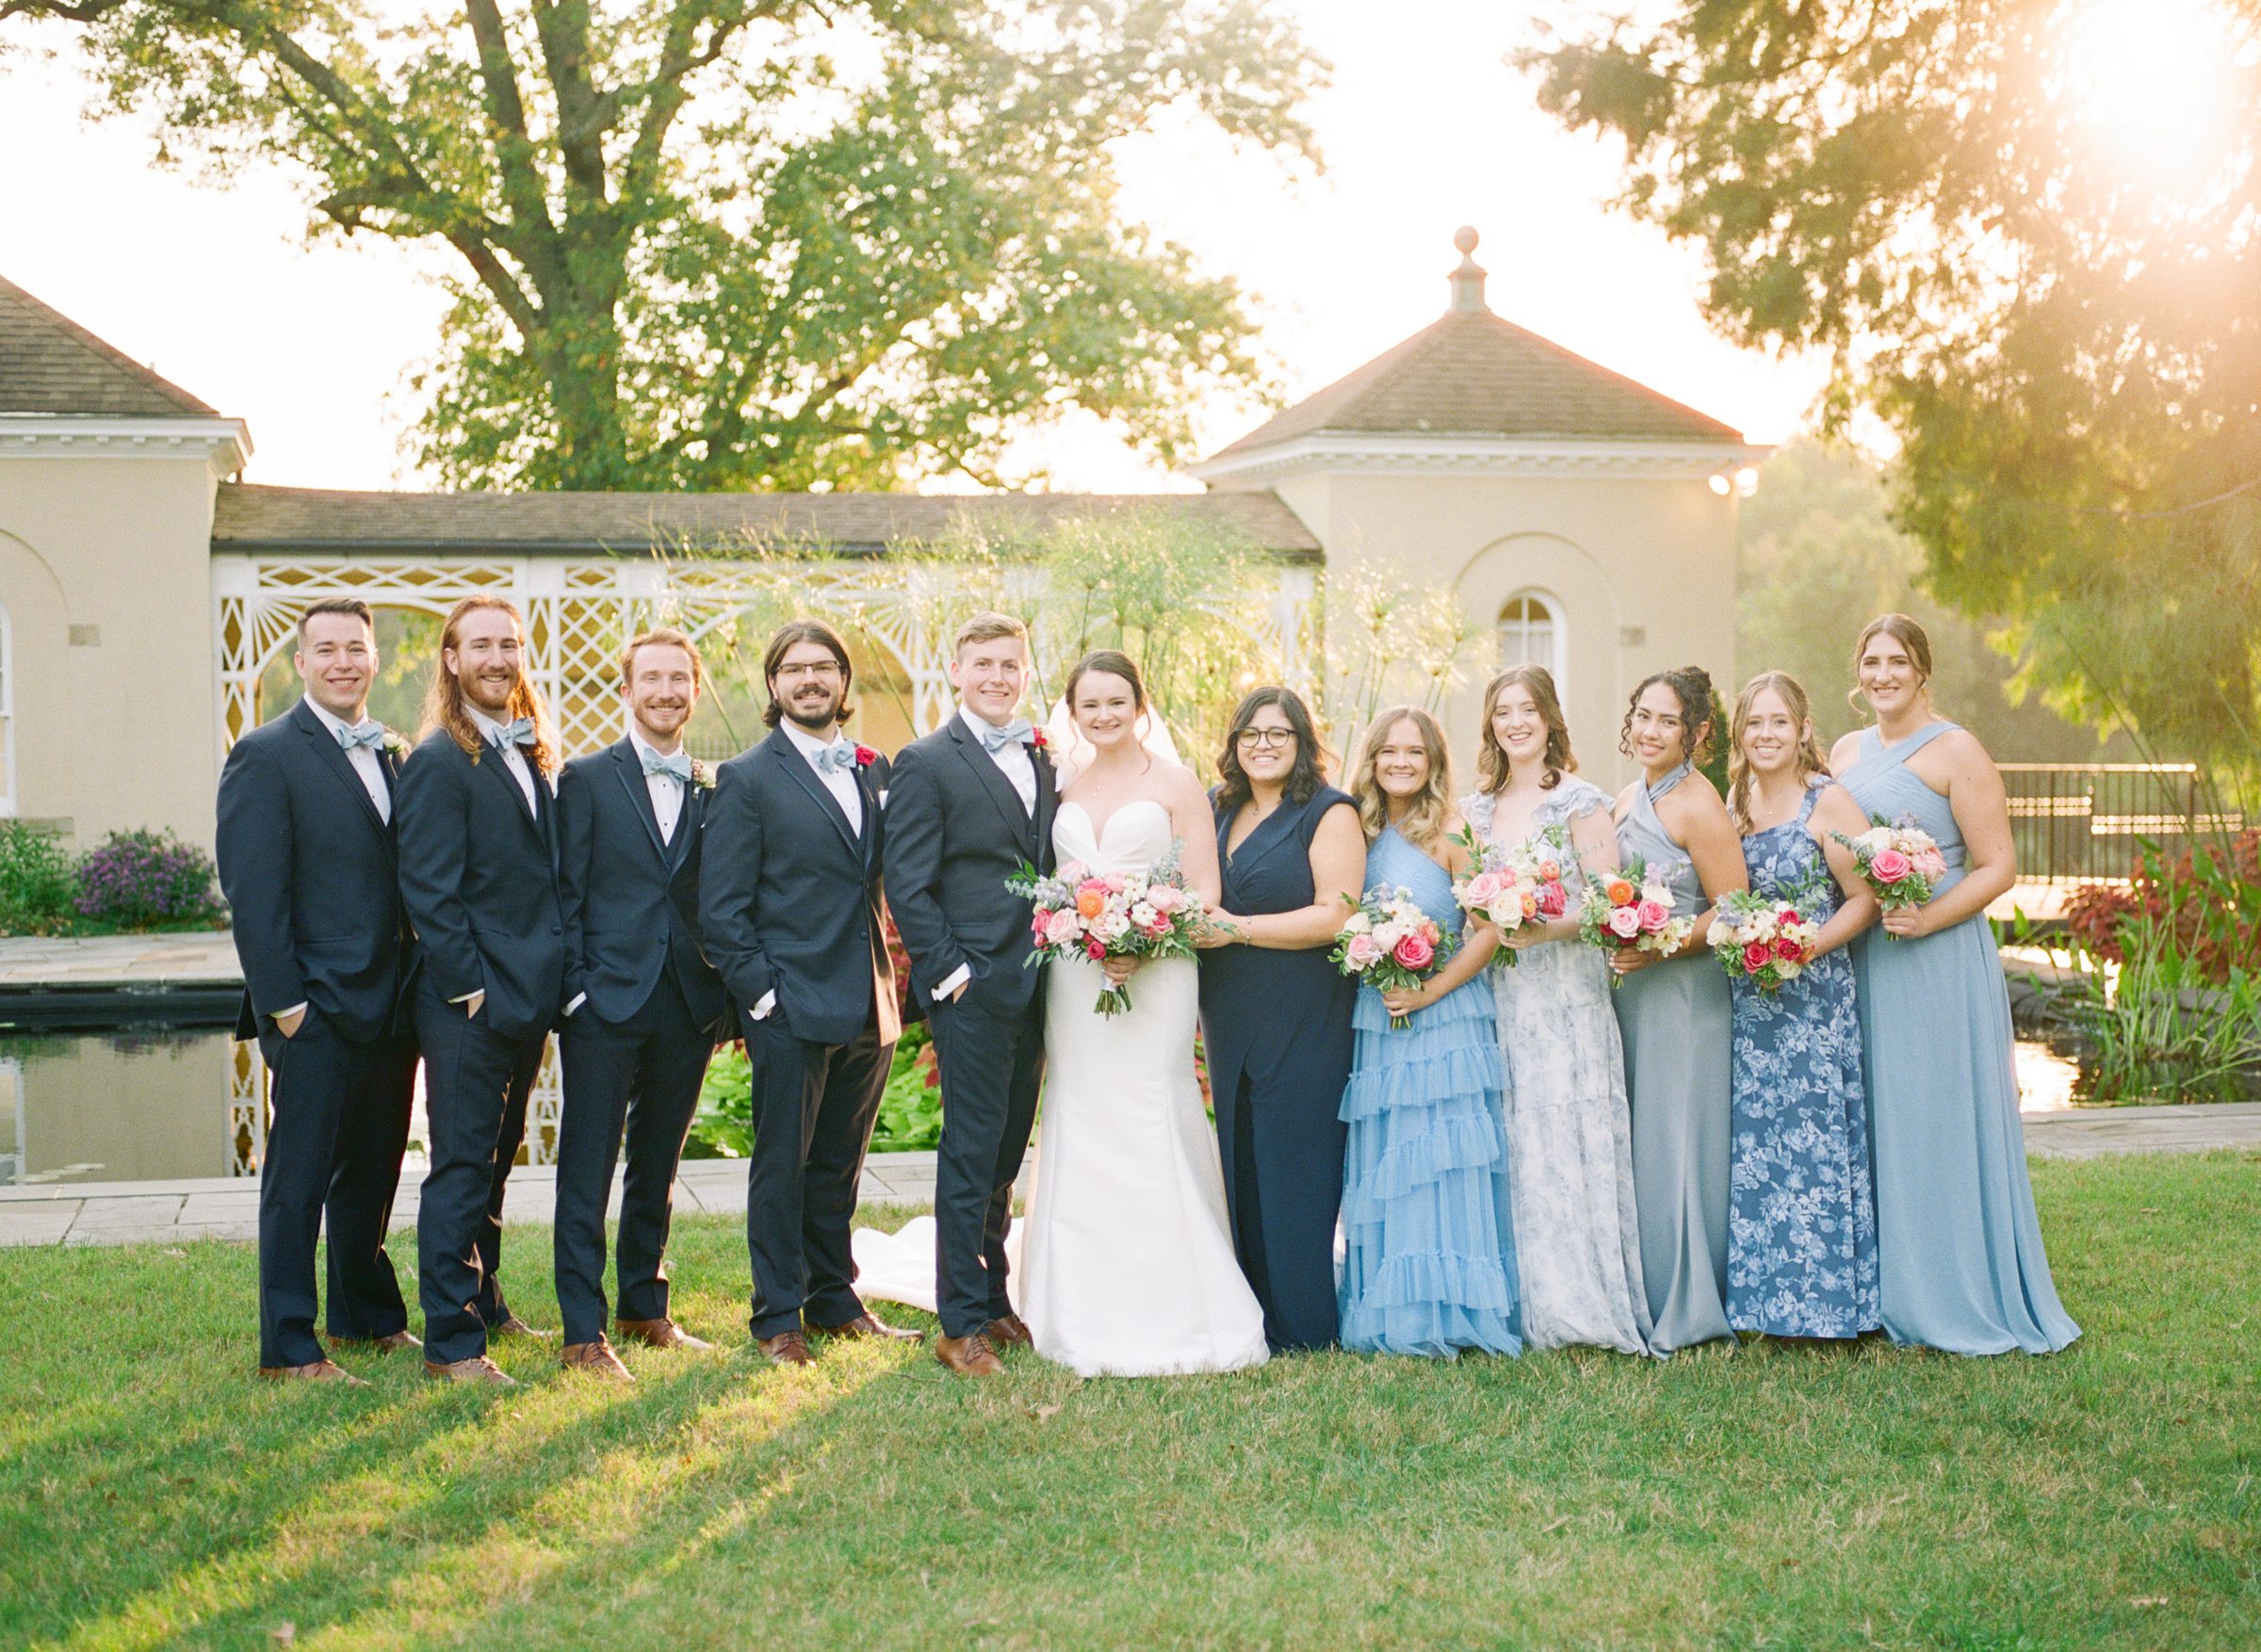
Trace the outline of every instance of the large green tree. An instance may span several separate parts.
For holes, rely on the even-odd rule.
[[[459,8],[397,8],[377,0],[0,0],[0,48],[75,24],[111,110],[156,120],[167,149],[229,170],[253,159],[280,163],[306,184],[317,228],[446,247],[454,303],[421,394],[415,456],[430,475],[458,485],[631,488],[886,487],[949,470],[995,483],[1013,438],[1077,408],[1112,418],[1164,460],[1186,439],[1190,407],[1212,386],[1259,381],[1243,295],[1120,212],[1114,155],[1125,138],[1185,119],[1295,164],[1316,157],[1298,109],[1325,73],[1269,0],[467,0]]]
[[[1832,424],[1872,407],[1899,432],[1895,514],[1926,547],[1929,587],[1964,613],[2007,617],[2008,640],[2054,705],[2092,723],[2124,723],[2162,753],[2203,759],[2252,796],[2261,766],[2261,0],[1685,0],[1525,51],[1544,105],[1570,125],[1621,136],[1630,155],[1625,204],[1708,254],[1710,316],[1736,340],[1824,351],[1834,368],[1827,407]]]

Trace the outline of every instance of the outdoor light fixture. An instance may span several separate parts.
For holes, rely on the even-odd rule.
[[[1734,477],[1734,485],[1738,495],[1745,498],[1754,495],[1758,483],[1758,472],[1754,467],[1745,466],[1737,470]]]
[[[1710,489],[1716,496],[1727,497],[1732,490],[1733,483],[1725,472],[1715,472],[1707,478]]]
[[[1755,468],[1746,465],[1731,473],[1724,470],[1713,472],[1707,478],[1707,485],[1716,495],[1724,498],[1732,495],[1748,498],[1755,494],[1758,483],[1758,474]]]

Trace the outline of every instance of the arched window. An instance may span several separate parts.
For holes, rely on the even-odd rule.
[[[1563,691],[1566,662],[1566,639],[1557,600],[1540,591],[1523,591],[1509,597],[1501,609],[1498,624],[1499,665],[1503,668],[1534,663],[1546,668],[1554,677],[1558,691]]]
[[[0,605],[0,818],[13,817],[18,813],[15,763],[12,679],[12,638],[6,607]]]

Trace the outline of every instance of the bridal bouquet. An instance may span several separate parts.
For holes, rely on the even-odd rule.
[[[1447,955],[1441,927],[1422,909],[1406,887],[1391,890],[1375,889],[1356,901],[1343,898],[1355,909],[1342,927],[1330,956],[1342,973],[1380,991],[1419,987]],[[1410,1024],[1410,1016],[1391,1016],[1391,1030],[1405,1030]]]
[[[1191,957],[1206,915],[1202,901],[1183,882],[1179,864],[1179,844],[1146,873],[1096,873],[1072,861],[1047,876],[1027,864],[1006,883],[1009,891],[1033,901],[1032,930],[1035,945],[1027,964],[1079,958],[1100,964],[1112,957]],[[1127,984],[1103,987],[1094,1009],[1110,1017],[1131,1008]]]
[[[1722,967],[1732,980],[1744,980],[1769,994],[1799,975],[1813,960],[1821,925],[1799,909],[1796,901],[1773,899],[1743,889],[1723,897],[1716,904],[1708,939]]]
[[[1862,876],[1885,911],[1925,905],[1932,898],[1934,883],[1946,873],[1944,856],[1932,837],[1906,817],[1892,823],[1873,815],[1871,829],[1852,837],[1832,831],[1831,837],[1853,852]]]
[[[1471,920],[1491,923],[1505,936],[1525,923],[1559,917],[1568,911],[1568,895],[1561,881],[1562,858],[1559,845],[1544,837],[1515,847],[1481,844],[1471,828],[1464,827],[1455,839],[1469,851],[1472,872],[1453,883],[1453,893],[1458,905]],[[1496,967],[1514,967],[1520,955],[1505,944],[1495,951],[1493,963]]]
[[[1662,877],[1652,875],[1638,856],[1630,858],[1618,872],[1586,882],[1580,919],[1580,937],[1611,951],[1633,949],[1668,956],[1684,946],[1693,929],[1693,918],[1673,916],[1673,892]],[[1609,981],[1613,990],[1621,985],[1622,977],[1613,971]]]

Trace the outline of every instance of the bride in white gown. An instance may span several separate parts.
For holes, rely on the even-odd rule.
[[[1198,977],[1192,958],[1053,964],[1047,974],[1047,1078],[1023,1250],[1027,1265],[1018,1304],[1040,1353],[1086,1376],[1156,1374],[1241,1369],[1267,1359],[1261,1307],[1238,1267],[1229,1236],[1218,1147],[1202,1105],[1194,1066]],[[1204,792],[1190,769],[1157,757],[1141,744],[1137,725],[1147,706],[1134,665],[1119,654],[1088,656],[1068,679],[1067,705],[1092,759],[1065,787],[1053,832],[1056,859],[1101,872],[1147,870],[1179,843],[1186,883],[1211,906],[1219,896],[1213,824]],[[1131,1009],[1110,1018],[1094,1008],[1106,979],[1128,980]]]

